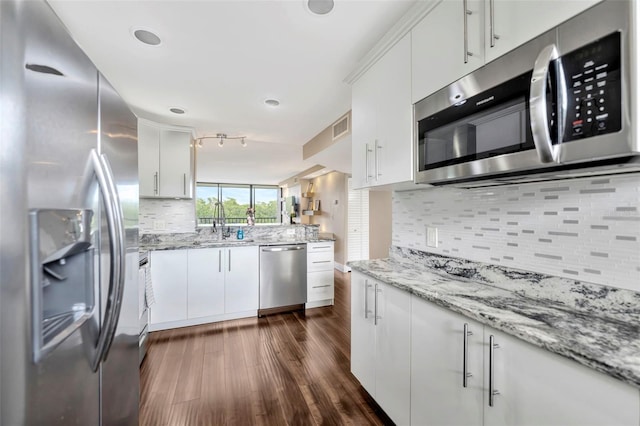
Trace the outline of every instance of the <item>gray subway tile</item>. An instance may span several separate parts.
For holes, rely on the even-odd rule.
[[[609,226],[605,225],[591,225],[591,229],[606,230],[610,229],[609,228]]]
[[[549,216],[557,216],[558,214],[558,212],[554,211],[546,211],[545,210],[544,215]]]
[[[620,206],[622,207],[616,207],[616,211],[625,212],[635,212],[637,211],[637,207]]]
[[[539,238],[538,241],[540,242],[547,243],[551,243],[552,241],[552,239],[543,238]]]
[[[609,254],[605,252],[592,252],[594,251],[590,252],[590,255],[595,257],[599,257],[608,258],[609,256]]]
[[[586,194],[605,193],[612,193],[616,192],[616,188],[601,188],[599,189],[587,189],[579,190],[580,194]]]
[[[501,230],[498,228],[481,227],[481,230],[486,231],[493,231],[497,232]]]
[[[633,236],[623,236],[617,235],[616,238],[616,240],[627,241],[637,241],[637,237]]]
[[[583,271],[587,273],[599,275],[601,275],[601,271],[593,269],[588,268],[584,268]]]
[[[579,220],[563,220],[563,223],[566,224],[579,224]]]
[[[508,210],[507,215],[530,215],[530,212],[528,211],[509,211]]]
[[[552,255],[545,254],[539,253],[534,253],[534,256],[537,257],[550,259],[557,260],[561,260],[563,259],[562,256]]]
[[[514,247],[518,247],[518,244],[516,243],[507,243],[507,246]]]
[[[547,200],[555,200],[559,199],[559,196],[555,195],[551,195],[553,196],[545,196],[544,199]]]
[[[575,275],[579,275],[579,272],[577,271],[565,269],[563,269],[563,272],[568,274]]]
[[[510,260],[514,260],[514,257],[510,256],[503,256],[503,259]]]
[[[490,250],[490,247],[486,246],[482,246],[472,245],[472,248],[484,250]]]
[[[578,237],[579,235],[578,233],[572,232],[551,231],[550,231],[547,233],[550,235],[563,236],[574,237]]]
[[[571,212],[577,212],[579,211],[579,207],[566,207],[562,209],[564,210],[562,211]]]
[[[540,189],[540,192],[558,192],[569,191],[570,189],[570,187],[554,187],[550,188],[544,188]]]
[[[599,179],[591,181],[591,184],[608,184],[610,183],[610,179]]]

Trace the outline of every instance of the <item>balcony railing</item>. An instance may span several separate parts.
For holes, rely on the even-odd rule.
[[[238,225],[247,224],[247,217],[228,217],[225,219],[226,225]],[[255,223],[260,224],[279,223],[279,217],[260,217],[255,219]],[[211,217],[198,217],[197,219],[198,225],[211,225],[215,220],[217,225],[218,223],[217,218]]]

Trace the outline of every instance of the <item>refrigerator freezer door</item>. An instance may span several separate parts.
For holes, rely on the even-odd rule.
[[[97,234],[99,219],[98,192],[95,184],[88,193],[83,193],[85,168],[92,149],[97,149],[98,110],[97,87],[98,74],[96,68],[69,36],[46,2],[15,2],[16,18],[22,25],[20,37],[23,50],[15,53],[24,55],[22,64],[26,121],[26,133],[27,165],[27,209],[91,209],[94,213],[92,243],[95,248],[99,239]],[[11,410],[24,410],[25,424],[79,424],[94,425],[100,422],[100,379],[90,368],[90,360],[95,357],[95,346],[100,324],[100,310],[96,308],[91,318],[36,364],[28,356],[16,361],[14,368],[25,369],[26,388],[22,404],[3,408]],[[3,376],[2,393],[11,392],[5,385]],[[16,318],[32,317],[28,311]],[[98,295],[98,282],[96,278],[93,288]],[[30,310],[29,304],[24,304],[24,309]],[[94,250],[96,260],[100,254]],[[99,270],[94,262],[94,272]],[[30,260],[25,256],[23,262]]]

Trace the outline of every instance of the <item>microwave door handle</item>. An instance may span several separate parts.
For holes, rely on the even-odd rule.
[[[533,139],[539,158],[542,163],[548,163],[557,162],[558,156],[558,147],[553,145],[551,138],[548,122],[548,115],[546,97],[548,76],[550,63],[559,57],[557,47],[553,44],[545,47],[540,53],[536,59],[532,75],[530,91],[530,115],[531,127]]]

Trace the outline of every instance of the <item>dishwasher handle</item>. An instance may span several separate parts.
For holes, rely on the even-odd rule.
[[[262,246],[261,251],[266,252],[273,252],[290,251],[303,250],[307,247],[301,246],[288,246],[286,247],[263,247]]]

